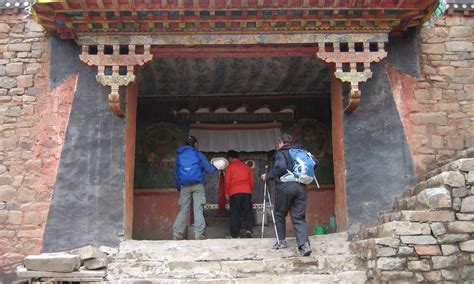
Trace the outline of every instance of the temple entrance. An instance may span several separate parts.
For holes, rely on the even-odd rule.
[[[200,143],[200,149],[209,160],[215,157],[223,157],[229,149],[238,151],[242,160],[251,167],[256,181],[253,195],[254,211],[257,221],[261,218],[264,183],[258,178],[265,170],[265,166],[271,166],[271,158],[276,146],[276,138],[283,132],[291,133],[295,140],[317,157],[320,162],[317,173],[320,189],[313,185],[309,186],[307,214],[308,228],[310,235],[316,225],[328,224],[330,215],[335,213],[334,173],[332,139],[331,86],[328,66],[312,57],[262,57],[230,58],[159,58],[140,69],[138,76],[138,101],[136,123],[136,143],[133,209],[133,239],[171,239],[173,223],[179,208],[178,201],[179,194],[174,187],[174,166],[176,148],[181,145],[187,135],[195,135]],[[206,176],[206,198],[205,215],[207,227],[206,232],[209,238],[223,238],[229,234],[228,222],[229,212],[218,208],[219,172]],[[192,212],[188,219],[188,230],[192,236]],[[267,227],[266,232],[273,237],[273,228]],[[268,183],[269,189],[273,190],[273,183]],[[259,231],[254,230],[254,235],[259,237]]]

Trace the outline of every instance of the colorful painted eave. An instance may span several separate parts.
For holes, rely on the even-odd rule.
[[[438,0],[38,0],[33,7],[35,17],[48,31],[60,34],[62,38],[74,38],[80,35],[92,34],[96,35],[103,34],[213,34],[273,33],[340,33],[405,31],[408,27],[416,26],[426,20],[437,6]]]

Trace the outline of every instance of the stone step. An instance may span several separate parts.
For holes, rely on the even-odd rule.
[[[229,236],[230,236],[229,225],[222,225],[220,226],[207,226],[205,232],[206,237],[210,239],[224,239]],[[273,224],[269,224],[269,226],[264,226],[264,238],[275,238],[275,233],[274,229]],[[188,226],[186,233],[186,240],[190,240],[194,239],[194,231],[193,226]],[[253,238],[261,238],[261,226],[253,226]],[[241,229],[241,236],[244,236],[245,230]],[[291,237],[294,235],[290,233],[287,237]]]
[[[141,284],[145,283],[150,284],[158,283],[171,284],[197,284],[208,283],[231,284],[245,284],[264,283],[269,284],[290,283],[288,284],[297,283],[365,283],[367,279],[365,271],[346,271],[334,275],[324,274],[287,274],[283,275],[265,274],[261,274],[258,276],[239,278],[231,278],[214,279],[210,278],[192,279],[173,279],[165,278],[143,279],[133,279],[121,280],[121,284]]]
[[[237,278],[248,277],[268,273],[275,275],[285,275],[289,273],[308,274],[336,274],[343,271],[352,271],[360,269],[362,265],[354,255],[312,255],[308,257],[293,257],[258,260],[224,261],[134,261],[128,260],[110,262],[107,268],[108,276],[108,280],[124,279],[131,278],[136,279],[159,278],[224,278]]]

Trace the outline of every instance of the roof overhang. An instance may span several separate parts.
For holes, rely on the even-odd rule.
[[[404,31],[409,27],[417,26],[428,18],[438,5],[438,0],[58,0],[57,0],[38,0],[33,7],[36,20],[50,32],[56,32],[63,38],[76,38],[83,35],[114,34],[154,34],[158,35],[171,34],[193,35],[200,34],[247,34],[294,33],[321,33],[390,32]]]

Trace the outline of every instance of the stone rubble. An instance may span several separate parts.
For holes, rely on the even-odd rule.
[[[453,281],[457,283],[466,283],[474,281],[474,215],[474,191],[467,178],[474,173],[474,158],[464,158],[442,167],[444,172],[435,171],[429,179],[407,190],[401,199],[395,202],[393,211],[380,214],[378,226],[365,229],[358,234],[359,240],[352,243],[352,247],[360,259],[367,262],[368,270],[368,279],[377,283],[394,282],[430,282]],[[458,202],[450,201],[458,199]]]

